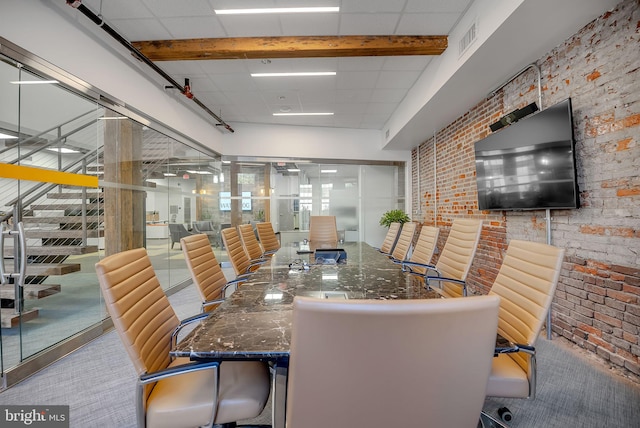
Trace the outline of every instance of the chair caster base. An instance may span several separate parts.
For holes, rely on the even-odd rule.
[[[480,416],[480,420],[478,424],[478,428],[510,428],[502,422],[483,411]]]
[[[510,422],[513,418],[513,416],[510,410],[506,407],[502,407],[498,409],[498,415],[503,422]]]

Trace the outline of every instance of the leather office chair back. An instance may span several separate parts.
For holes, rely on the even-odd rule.
[[[498,333],[515,343],[533,346],[546,319],[557,285],[564,257],[564,249],[541,243],[513,240],[509,244],[499,272],[489,294],[500,296],[501,300],[499,316]],[[493,372],[488,385],[488,395],[502,397],[519,397],[523,398],[531,396],[535,390],[530,377],[535,374],[531,355],[523,352],[502,355],[495,359]],[[512,376],[519,366],[522,371],[519,376]]]
[[[252,224],[242,224],[238,226],[238,233],[240,237],[246,253],[248,256],[248,258],[253,260],[261,258],[263,255],[263,251],[255,235]]]
[[[222,424],[255,417],[261,413],[268,398],[270,385],[268,367],[261,362],[223,362],[219,370],[213,365],[205,363],[193,365],[188,358],[171,359],[169,354],[172,344],[172,338],[181,324],[161,287],[145,249],[140,248],[122,252],[106,257],[96,264],[96,271],[107,309],[113,321],[115,328],[129,355],[139,376],[137,412],[138,426],[152,428],[168,428],[209,426],[213,423]]]
[[[437,262],[436,267],[443,277],[456,279],[461,281],[465,281],[473,261],[481,234],[482,228],[482,220],[458,218],[453,221],[449,235]],[[466,294],[466,290],[460,284],[441,282],[442,293],[449,297],[460,297]]]
[[[274,253],[280,248],[280,244],[278,239],[276,235],[270,222],[262,222],[257,224],[256,223],[256,228],[260,242],[265,253]]]
[[[398,238],[395,246],[391,255],[393,259],[398,261],[402,261],[406,259],[408,253],[412,245],[416,229],[417,223],[412,222],[408,222],[403,224],[400,234]]]
[[[353,427],[382,428],[401,426],[437,426],[463,428],[476,428],[485,398],[485,391],[495,345],[499,299],[495,296],[478,296],[465,299],[436,299],[391,301],[314,299],[296,296],[294,300],[287,400],[287,425],[293,427],[316,428],[322,427],[349,428]]]
[[[338,239],[336,221],[336,216],[310,216],[310,221],[309,242],[336,242],[337,244]]]
[[[141,248],[115,254],[105,258],[95,266],[108,311],[138,374],[157,371],[168,366],[170,359],[171,334],[178,327],[179,321],[160,285],[145,249]]]
[[[200,296],[203,305],[207,302],[224,298],[223,291],[227,282],[223,272],[216,258],[207,235],[205,234],[196,234],[181,239],[181,245],[185,260],[189,269],[191,276]],[[203,306],[203,310],[209,311],[215,308],[213,305]]]
[[[420,263],[426,265],[431,265],[431,260],[437,246],[437,242],[439,233],[439,229],[436,227],[426,226],[422,226],[420,232],[419,236],[410,258],[410,262]],[[426,268],[419,266],[412,266],[413,271],[419,274],[423,274],[426,272]]]
[[[248,257],[243,246],[236,228],[232,227],[221,230],[221,234],[224,245],[232,265],[237,276],[246,274],[258,268],[256,267],[252,267],[251,262]]]
[[[381,252],[385,254],[391,254],[392,252],[399,234],[402,224],[398,222],[394,222],[390,224],[390,225],[384,240],[379,250]]]

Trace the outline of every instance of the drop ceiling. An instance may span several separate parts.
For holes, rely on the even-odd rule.
[[[278,58],[217,60],[159,61],[155,63],[181,84],[188,78],[194,96],[226,122],[322,126],[369,129],[381,129],[417,79],[432,60],[434,56],[393,56],[285,59]],[[83,0],[84,4],[130,42],[154,40],[205,38],[291,36],[407,35],[448,35],[472,0],[315,0],[311,1],[273,0],[236,1],[232,0],[192,0],[186,1],[164,0]],[[257,15],[238,16],[214,14],[214,9],[246,7],[286,7],[301,6],[340,6],[340,13]],[[336,71],[336,76],[280,78],[252,78],[250,73]],[[273,117],[273,113],[292,113],[332,112],[332,116]]]

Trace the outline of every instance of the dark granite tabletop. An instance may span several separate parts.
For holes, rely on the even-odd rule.
[[[344,249],[347,255],[346,263],[316,265],[313,253],[298,253],[301,248],[294,246],[280,249],[270,262],[264,265],[207,318],[182,340],[172,354],[176,356],[187,356],[193,359],[240,359],[253,358],[273,360],[287,357],[289,352],[293,297],[297,295],[347,299],[414,299],[439,298],[437,293],[425,289],[423,281],[418,277],[402,272],[400,266],[365,243],[331,243],[320,247]],[[303,250],[313,251],[315,247],[301,246]]]
[[[318,265],[314,257],[315,246],[304,245],[282,248],[245,283],[179,343],[171,354],[175,356],[189,357],[194,360],[211,359],[258,359],[275,361],[287,358],[289,353],[293,298],[297,295],[343,299],[419,299],[442,298],[437,292],[425,289],[422,278],[403,272],[398,264],[365,243],[331,243],[319,247],[344,249],[347,255],[346,263]],[[496,352],[513,352],[518,349],[498,335],[496,342]]]

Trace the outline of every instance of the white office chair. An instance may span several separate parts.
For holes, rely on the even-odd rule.
[[[498,326],[498,334],[521,347],[521,352],[500,355],[493,360],[491,373],[487,387],[487,396],[513,398],[534,398],[536,386],[536,360],[535,343],[544,323],[555,292],[564,257],[565,250],[541,243],[513,240],[509,244],[499,272],[489,294],[501,297]],[[503,427],[501,423],[487,414],[483,413],[487,426]],[[498,414],[505,421],[509,421],[512,413],[504,407]]]
[[[486,386],[494,354],[499,300],[498,296],[480,296],[463,299],[436,299],[387,301],[365,300],[329,300],[296,296],[294,300],[287,401],[287,426],[295,428],[347,428],[360,427],[375,428],[431,426],[438,427],[476,428],[485,398]]]

